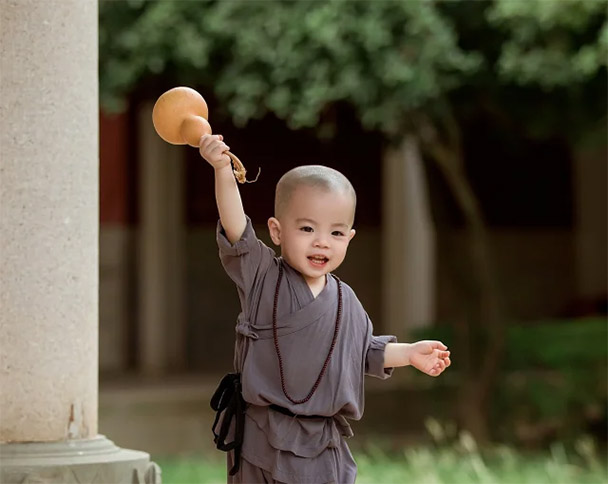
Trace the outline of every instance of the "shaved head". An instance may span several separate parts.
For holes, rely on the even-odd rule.
[[[306,165],[294,168],[283,175],[277,184],[275,198],[275,216],[280,220],[292,196],[296,189],[303,186],[317,188],[326,191],[348,195],[352,198],[353,204],[353,211],[351,225],[354,220],[356,201],[356,193],[350,181],[341,173],[334,169],[320,165]]]

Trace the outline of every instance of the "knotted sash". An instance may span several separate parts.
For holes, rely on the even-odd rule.
[[[240,373],[230,373],[224,376],[212,397],[210,403],[212,409],[217,412],[212,428],[214,439],[217,449],[227,452],[234,449],[235,453],[235,462],[232,468],[229,472],[230,477],[234,475],[238,472],[240,465],[240,457],[244,433],[245,414],[246,404],[242,396],[241,388]],[[234,440],[231,442],[226,442],[231,423],[234,418],[235,428]],[[217,428],[222,411],[225,411],[219,431]]]

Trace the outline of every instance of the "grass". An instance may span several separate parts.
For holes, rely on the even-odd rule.
[[[427,484],[608,484],[608,474],[605,459],[599,457],[591,439],[580,439],[571,452],[567,452],[562,444],[555,444],[549,453],[526,455],[507,447],[498,447],[482,453],[477,450],[473,440],[464,435],[457,444],[441,447],[414,447],[405,449],[400,453],[388,453],[378,448],[371,448],[355,455],[359,470],[356,484],[400,484],[404,483]],[[158,462],[162,469],[163,484],[214,484],[226,482],[226,466],[221,454],[219,459],[165,459]]]

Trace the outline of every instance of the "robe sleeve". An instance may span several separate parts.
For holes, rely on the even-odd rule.
[[[397,342],[397,338],[394,336],[385,335],[381,336],[372,336],[367,349],[365,365],[365,374],[382,379],[387,379],[392,375],[394,368],[384,368],[384,356],[385,348],[388,343],[393,343]]]
[[[224,229],[218,221],[216,236],[217,243],[219,248],[219,254],[221,262],[227,274],[234,282],[242,295],[246,296],[250,293],[258,275],[264,273],[271,263],[275,255],[274,251],[264,244],[256,235],[249,217],[247,215],[245,229],[240,239],[233,244],[227,239]]]

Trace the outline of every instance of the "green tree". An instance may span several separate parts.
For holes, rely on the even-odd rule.
[[[387,139],[396,143],[408,136],[443,174],[468,227],[476,300],[476,313],[459,329],[459,359],[466,381],[461,387],[459,406],[460,422],[482,441],[488,437],[486,409],[504,349],[504,321],[492,271],[481,209],[465,173],[458,112],[487,94],[509,87],[535,93],[559,89],[573,94],[591,80],[605,63],[606,29],[602,2],[577,1],[561,2],[498,0],[494,2],[466,2],[396,1],[267,1],[127,2],[102,1],[100,12],[100,71],[102,103],[116,108],[127,93],[148,80],[163,77],[169,85],[194,85],[213,92],[238,125],[272,112],[294,129],[313,126],[330,132],[333,106],[345,103],[352,107],[363,126],[384,133]],[[498,114],[511,116],[509,102],[496,106]]]
[[[486,230],[481,210],[464,172],[464,161],[458,117],[465,117],[470,105],[479,106],[490,114],[497,126],[539,137],[558,134],[569,140],[572,147],[591,142],[605,144],[606,69],[608,38],[608,27],[604,2],[575,1],[563,2],[495,0],[491,2],[448,2],[440,4],[444,14],[452,20],[459,35],[459,43],[467,52],[473,50],[482,54],[484,61],[463,88],[444,93],[440,115],[421,121],[419,125],[419,137],[430,159],[438,164],[464,216],[468,229],[470,256],[474,271],[471,290],[477,297],[472,321],[457,328],[458,347],[464,351],[463,371],[467,376],[463,382],[458,402],[460,421],[480,440],[488,436],[486,413],[504,350],[505,315],[501,306],[488,248]],[[479,324],[487,324],[486,334]],[[542,98],[544,109],[537,109]],[[590,129],[595,133],[595,137],[587,135]]]
[[[501,0],[494,3],[487,13],[488,23],[507,34],[507,39],[502,46],[496,69],[503,81],[524,85],[536,85],[546,90],[551,90],[561,86],[567,88],[583,85],[595,77],[602,68],[606,66],[608,50],[608,25],[606,21],[606,2],[600,0],[559,2],[517,2]]]

